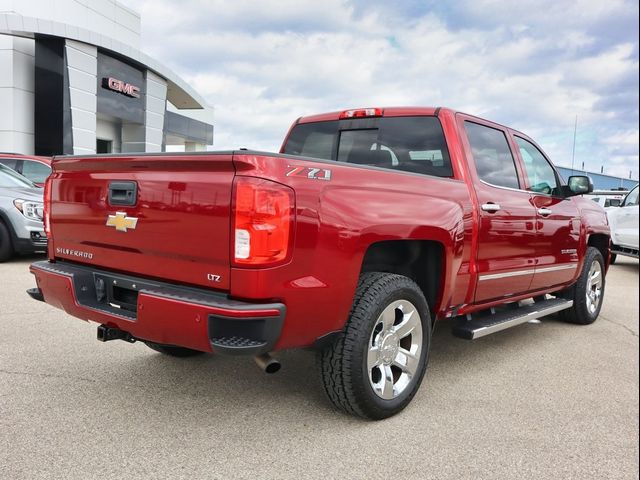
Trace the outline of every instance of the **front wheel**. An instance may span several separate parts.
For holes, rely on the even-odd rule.
[[[399,275],[375,272],[361,275],[348,322],[343,332],[334,343],[318,353],[324,389],[331,402],[338,408],[348,413],[371,419],[382,419],[392,416],[406,407],[418,390],[426,369],[431,337],[431,319],[427,303],[421,290],[411,279]]]
[[[576,283],[568,289],[560,293],[561,297],[574,301],[572,308],[564,310],[559,313],[561,319],[568,322],[578,324],[585,325],[593,323],[597,318],[600,312],[604,296],[605,286],[605,275],[604,260],[602,255],[599,250],[593,247],[588,247],[585,258],[581,274]]]

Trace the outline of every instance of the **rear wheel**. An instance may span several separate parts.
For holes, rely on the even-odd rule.
[[[3,262],[7,260],[11,257],[13,253],[13,249],[10,236],[9,231],[5,224],[0,220],[0,262]]]
[[[585,258],[581,274],[576,283],[568,289],[560,293],[561,297],[566,298],[574,302],[572,307],[560,312],[560,318],[567,322],[585,325],[593,323],[597,318],[601,310],[605,287],[605,274],[604,261],[601,252],[593,247],[588,247]]]
[[[162,344],[146,341],[148,342],[144,342],[147,346],[153,350],[161,353],[167,355],[175,357],[189,357],[199,355],[205,353],[205,352],[200,351],[178,346]]]
[[[426,369],[431,335],[431,321],[427,303],[420,289],[411,279],[399,275],[384,273],[365,273],[360,279],[350,316],[344,331],[336,341],[318,354],[324,388],[328,397],[336,407],[348,413],[371,419],[383,419],[400,412],[412,399],[419,387]]]
[[[617,254],[613,254],[613,252],[610,256],[610,264],[612,265],[616,262],[617,256]]]

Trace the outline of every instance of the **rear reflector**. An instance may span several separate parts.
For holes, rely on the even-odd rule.
[[[293,232],[294,212],[295,203],[293,190],[287,186],[266,180],[249,177],[236,177],[234,181],[234,227],[234,244],[232,249],[234,265],[243,266],[259,266],[272,265],[284,262],[288,259]]]
[[[368,108],[364,109],[360,109],[348,110],[344,111],[340,114],[339,119],[359,118],[368,117],[379,117],[383,116],[383,110],[380,108]]]
[[[51,209],[51,176],[45,182],[44,190],[43,195],[44,204],[43,213],[43,221],[44,231],[47,238],[51,239],[50,219]]]

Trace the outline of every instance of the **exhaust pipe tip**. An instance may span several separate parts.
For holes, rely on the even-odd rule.
[[[281,367],[280,362],[267,353],[265,353],[254,357],[255,362],[265,373],[269,374],[273,374],[279,371]]]

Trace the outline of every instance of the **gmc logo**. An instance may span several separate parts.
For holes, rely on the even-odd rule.
[[[120,80],[110,77],[106,78],[106,77],[102,79],[102,87],[122,94],[134,98],[140,98],[139,92],[140,88],[132,84],[126,83]]]

